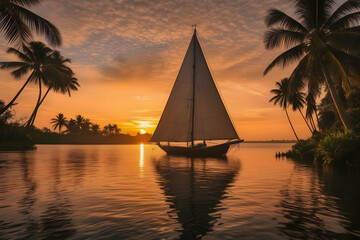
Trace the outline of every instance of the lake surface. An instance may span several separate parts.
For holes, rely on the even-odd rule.
[[[292,144],[274,144],[242,143],[240,149],[232,149],[228,154],[226,159],[195,159],[167,156],[156,146],[140,145],[39,145],[37,150],[25,152],[0,152],[0,239],[260,239],[360,239],[360,169],[338,169],[315,167],[285,159],[275,159],[275,152],[284,151],[290,148]]]

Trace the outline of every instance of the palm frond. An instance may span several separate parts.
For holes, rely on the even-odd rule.
[[[29,66],[25,65],[25,66],[18,68],[18,69],[11,72],[11,75],[16,78],[19,78],[24,75],[28,73],[30,70]]]
[[[340,81],[341,84],[344,90],[350,90],[350,89],[352,85],[342,64],[336,56],[328,49],[327,50],[323,56],[323,62],[326,62],[327,67],[331,73],[334,78],[335,81]]]
[[[17,49],[11,47],[7,49],[7,53],[11,53],[15,55],[20,59],[25,62],[31,62],[31,59],[23,53]]]
[[[352,27],[345,29],[344,30],[344,31],[351,32],[353,32],[360,33],[360,26],[354,26],[356,27]]]
[[[340,31],[345,30],[348,28],[352,27],[360,22],[360,12],[356,12],[349,14],[341,18],[329,26],[329,29],[332,31]]]
[[[305,34],[308,32],[306,28],[300,23],[296,20],[289,16],[283,12],[277,9],[273,8],[268,10],[267,13],[265,20],[265,23],[267,27],[280,27],[285,29],[304,33]]]
[[[23,6],[29,7],[40,3],[40,0],[10,0],[11,3],[17,4]]]
[[[280,107],[286,109],[288,104],[288,101],[286,95],[287,87],[288,83],[288,79],[286,77],[279,82],[276,82],[275,84],[277,88],[271,90],[270,92],[276,95],[268,101],[270,102],[274,101],[274,105],[279,104]]]
[[[288,96],[292,96],[291,95],[301,91],[304,87],[305,81],[308,78],[310,70],[309,64],[312,56],[310,54],[306,54],[295,68],[289,78],[288,89],[287,94],[288,92]]]
[[[28,63],[20,62],[0,62],[0,69],[2,70],[11,69],[18,68],[26,66],[29,66]]]
[[[25,25],[21,19],[12,8],[3,8],[1,12],[0,19],[0,31],[4,33],[5,36],[9,43],[15,43],[18,45],[22,43],[22,42],[26,42],[32,39],[32,35],[28,27]]]
[[[295,12],[297,16],[301,19],[304,26],[308,29],[312,29],[317,28],[323,25],[329,17],[334,6],[335,1],[333,0],[293,0],[296,9]]]
[[[353,74],[357,76],[360,76],[360,58],[358,54],[358,56],[341,51],[334,49],[333,48],[332,52],[337,59],[341,62],[343,67],[349,78],[349,75]]]
[[[355,32],[341,31],[343,32],[333,32],[328,35],[327,40],[327,44],[331,46],[332,48],[343,51],[352,55],[359,55],[360,53],[360,31],[359,33]]]
[[[270,90],[270,92],[276,95],[281,95],[282,93],[283,92],[279,89],[274,89]]]
[[[281,99],[281,97],[277,96],[272,97],[269,101],[270,102],[274,101],[274,105],[276,105]]]
[[[58,46],[62,44],[62,40],[60,32],[54,25],[45,19],[32,12],[28,10],[27,9],[15,4],[13,4],[13,8],[20,17],[24,22],[31,30],[35,30],[37,34],[41,34],[45,36],[51,45]]]
[[[332,25],[335,22],[341,18],[345,15],[357,10],[360,10],[360,1],[358,0],[347,0],[347,1],[343,3],[340,7],[337,8],[329,18],[325,24],[324,27],[325,28]]]
[[[282,66],[283,68],[290,64],[299,59],[305,54],[306,50],[306,45],[303,43],[300,44],[284,52],[274,59],[273,62],[268,65],[263,74],[264,75],[265,75],[274,67],[278,65]]]
[[[305,39],[306,35],[300,32],[292,31],[284,29],[278,28],[269,28],[265,33],[264,39],[265,45],[267,49],[271,49],[279,47],[287,47],[302,43]]]

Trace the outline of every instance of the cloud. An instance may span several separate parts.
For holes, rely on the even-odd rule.
[[[160,77],[164,75],[168,69],[162,51],[152,51],[148,53],[144,53],[136,55],[124,56],[118,56],[110,66],[104,66],[101,72],[105,75],[109,77],[108,80],[125,81],[132,81],[136,80],[140,81],[145,82],[156,77]]]

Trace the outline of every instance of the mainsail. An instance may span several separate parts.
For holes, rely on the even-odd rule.
[[[186,142],[196,140],[214,140],[235,139],[239,138],[224,105],[213,79],[197,37],[195,30],[178,75],[163,113],[156,129],[150,141],[151,142],[159,142],[163,141],[170,142]]]

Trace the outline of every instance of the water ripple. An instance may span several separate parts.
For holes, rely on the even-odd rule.
[[[226,159],[194,159],[168,156],[151,146],[113,146],[62,146],[40,145],[36,151],[0,153],[0,239],[242,239],[360,239],[360,174],[358,170],[347,170],[325,169],[282,159],[274,159],[274,153],[288,149],[290,144],[245,144],[241,145],[241,150],[231,152]]]

